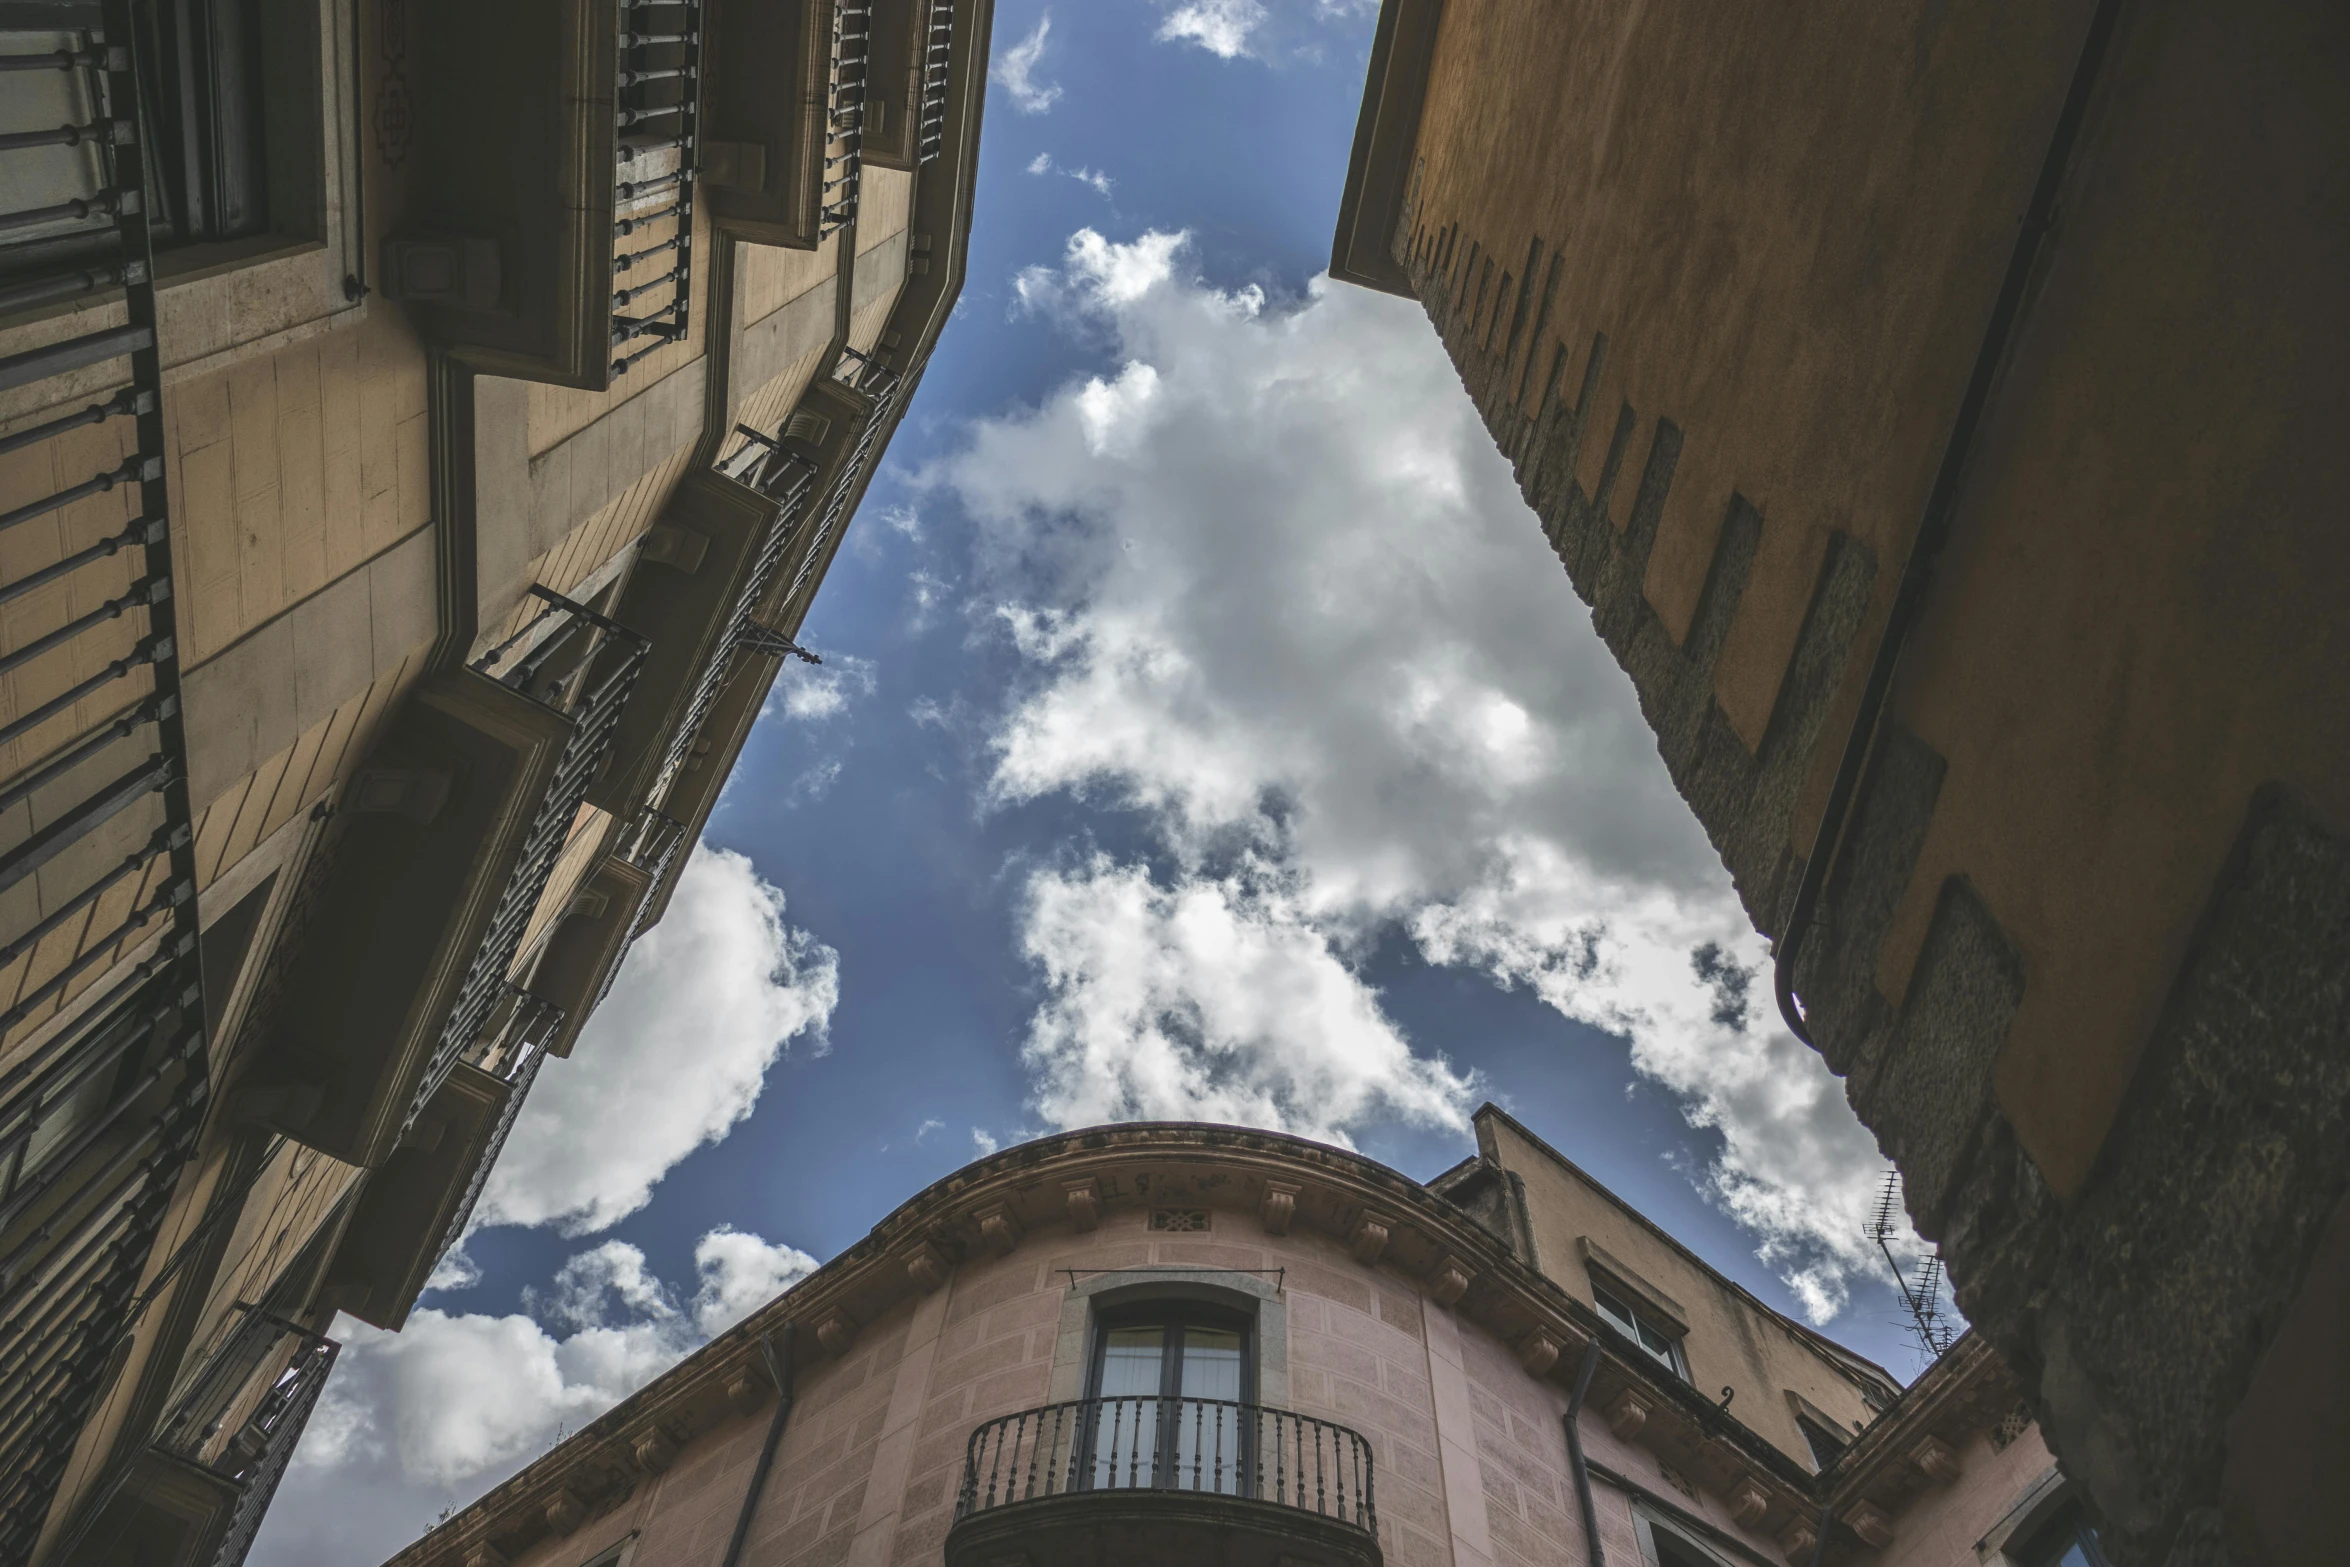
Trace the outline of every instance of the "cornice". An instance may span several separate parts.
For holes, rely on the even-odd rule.
[[[1722,1496],[1760,1499],[1749,1527],[1773,1536],[1817,1514],[1815,1477],[1688,1384],[1659,1371],[1584,1304],[1523,1264],[1462,1210],[1400,1173],[1345,1150],[1279,1134],[1194,1123],[1145,1123],[1069,1132],[1001,1151],[952,1173],[909,1198],[842,1253],[392,1559],[400,1567],[448,1567],[515,1556],[548,1532],[550,1510],[568,1524],[610,1511],[703,1431],[761,1407],[773,1393],[759,1345],[792,1320],[812,1329],[798,1336],[801,1373],[852,1353],[863,1327],[941,1283],[961,1261],[1011,1252],[1036,1232],[1070,1224],[1086,1229],[1102,1212],[1177,1199],[1263,1218],[1279,1196],[1283,1230],[1306,1225],[1360,1256],[1370,1230],[1384,1229],[1376,1265],[1407,1277],[1516,1352],[1530,1375],[1566,1388],[1591,1342],[1602,1348],[1588,1402]],[[1073,1186],[1090,1194],[1080,1215],[1069,1197]]]

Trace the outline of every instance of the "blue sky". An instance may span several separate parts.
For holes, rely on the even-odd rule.
[[[1000,4],[966,292],[801,637],[826,663],[785,669],[666,922],[640,945],[572,1061],[549,1065],[471,1236],[399,1340],[345,1322],[350,1348],[259,1547],[259,1563],[379,1559],[989,1145],[1103,1118],[1195,1113],[1341,1138],[1423,1180],[1474,1151],[1464,1114],[1491,1097],[1740,1282],[1907,1376],[1917,1369],[1858,1225],[1881,1164],[1815,1059],[1776,1029],[1759,975],[1744,1025],[1726,1028],[1689,955],[1705,942],[1760,965],[1718,865],[1671,789],[1636,707],[1412,305],[1314,281],[1326,261],[1376,8],[1327,0],[1104,0],[1059,6]]]

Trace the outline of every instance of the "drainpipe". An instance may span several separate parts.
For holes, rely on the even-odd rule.
[[[1589,1567],[1604,1567],[1604,1556],[1598,1530],[1588,1472],[1579,1433],[1579,1416],[1601,1353],[1600,1343],[1595,1337],[1587,1347],[1563,1421],[1573,1481],[1580,1509],[1588,1553]]]
[[[791,1365],[797,1324],[786,1322],[782,1328],[783,1346],[780,1364],[768,1336],[761,1335],[760,1347],[778,1391],[777,1401],[758,1461],[754,1467],[731,1540],[722,1561],[722,1567],[737,1567],[758,1502],[769,1474],[794,1401]]]
[[[1869,768],[1901,655],[1924,609],[1996,383],[2017,332],[2059,214],[2059,198],[2121,7],[2118,0],[2102,0],[2093,14],[2007,266],[1890,611],[1864,684],[1859,709],[1847,738],[1794,898],[1775,946],[1774,989],[1781,1016],[1795,1037],[1817,1047],[1794,985],[1797,963],[1862,782]]]

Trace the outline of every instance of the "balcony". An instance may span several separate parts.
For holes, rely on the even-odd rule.
[[[91,1567],[124,1562],[185,1563],[211,1567],[241,1567],[333,1365],[340,1346],[263,1310],[240,1307],[241,1315],[178,1393],[147,1447],[53,1553],[61,1567]]]
[[[970,1437],[955,1521],[945,1545],[946,1567],[986,1567],[1005,1559],[1098,1567],[1379,1567],[1372,1452],[1361,1435],[1327,1421],[1253,1404],[1190,1398],[1110,1397],[1050,1405],[989,1421]]]
[[[811,249],[853,218],[863,162],[867,86],[872,64],[874,0],[710,0],[710,49],[715,59],[763,62],[762,69],[716,72],[710,86],[703,119],[709,210],[715,224],[746,240],[798,249]]]
[[[180,709],[151,223],[171,206],[151,184],[145,133],[159,121],[140,96],[141,65],[127,4],[76,13],[73,47],[37,56],[0,55],[10,113],[0,143],[0,310],[45,309],[0,351],[0,607],[0,938],[0,1562],[29,1554],[84,1424],[111,1381],[135,1294],[209,1100],[192,829]]]
[[[566,1024],[563,1010],[509,984],[491,1023],[473,1049],[445,1076],[402,1141],[366,1184],[324,1275],[319,1300],[379,1328],[398,1331],[441,1257],[459,1238],[545,1058],[549,1041]]]
[[[459,1065],[492,1033],[521,945],[592,784],[606,765],[648,648],[641,635],[540,587],[547,609],[474,666],[432,683],[409,703],[337,809],[318,906],[254,1063],[235,1089],[239,1113],[342,1160],[374,1168],[391,1156]]]
[[[701,0],[515,0],[486,8],[467,0],[417,0],[415,84],[425,107],[415,118],[413,201],[381,256],[383,289],[415,307],[425,334],[485,371],[603,391],[648,356],[688,335],[705,49]]]

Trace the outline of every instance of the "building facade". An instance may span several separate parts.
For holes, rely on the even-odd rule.
[[[1386,0],[1342,206],[1332,273],[1423,305],[1600,633],[1631,677],[1669,768],[1775,949],[1780,1003],[1902,1170],[1912,1218],[1945,1256],[1964,1312],[2023,1378],[2053,1444],[2087,1487],[2120,1562],[2318,1561],[2350,1527],[2342,1323],[2350,1309],[2350,1041],[2350,695],[2339,645],[2350,569],[2340,465],[2311,458],[2350,409],[2318,346],[2344,337],[2350,101],[2333,88],[2350,56],[2341,19],[2289,5],[2100,0],[2044,6],[1843,5],[1751,17],[1616,4]]]
[[[1202,1125],[1136,1125],[1067,1134],[994,1154],[916,1195],[840,1256],[393,1558],[398,1567],[1281,1567],[1773,1567],[1878,1562],[1894,1567],[2041,1567],[2088,1562],[2077,1509],[1997,1356],[1969,1337],[1905,1391],[1874,1366],[1754,1301],[1491,1106],[1478,1115],[1479,1153],[1425,1186],[1346,1151],[1277,1135]]]
[[[560,1070],[633,939],[656,923],[954,303],[964,270],[991,13],[988,0],[360,0],[62,1],[0,13],[0,954],[0,1564],[240,1562],[334,1357],[334,1312],[396,1329],[470,1209],[536,1076]]]

